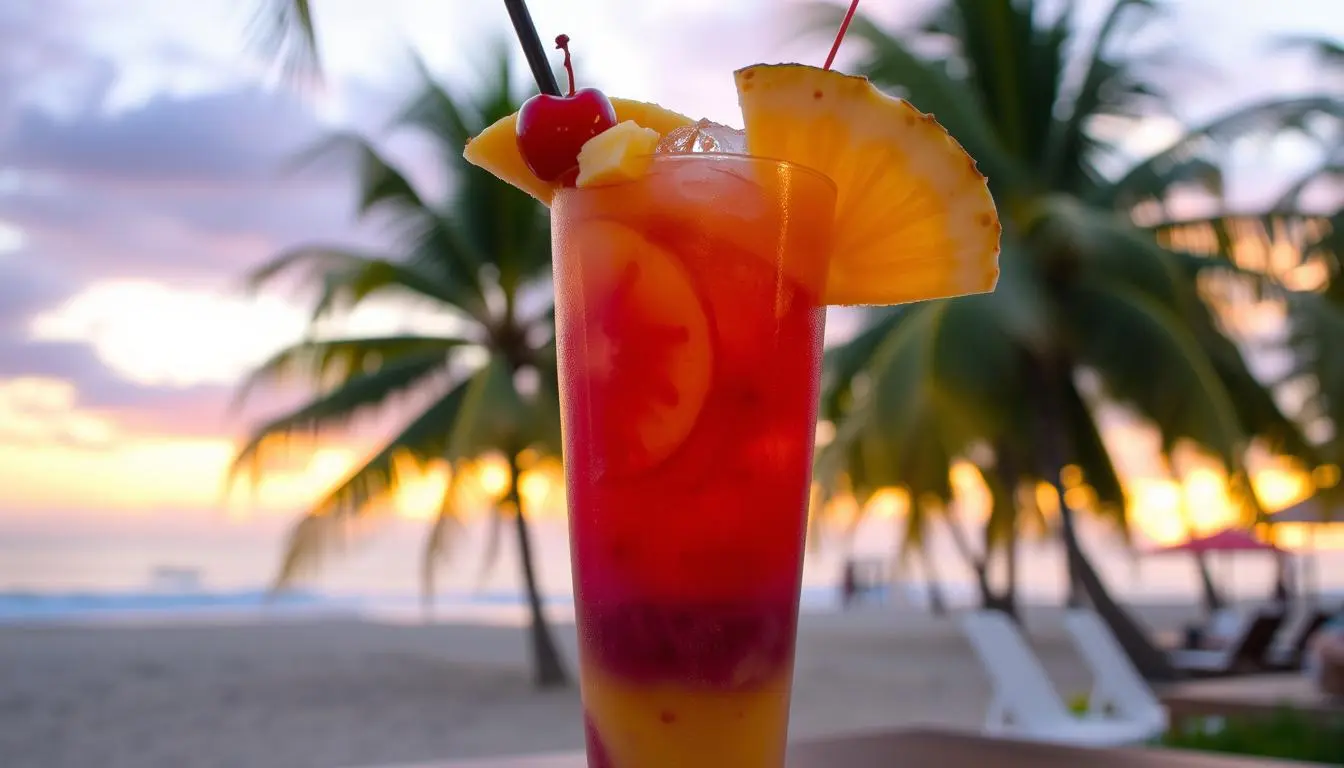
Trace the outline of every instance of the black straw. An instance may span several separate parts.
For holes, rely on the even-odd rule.
[[[546,50],[543,46],[524,0],[504,0],[505,4],[527,60],[541,93],[556,96],[562,95],[559,86],[549,62]]]

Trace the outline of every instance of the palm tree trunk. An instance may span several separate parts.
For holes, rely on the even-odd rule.
[[[1193,556],[1200,575],[1204,606],[1207,613],[1211,615],[1222,609],[1225,603],[1212,577],[1211,570],[1206,553],[1202,552],[1195,552]]]
[[[1071,576],[1096,612],[1109,627],[1137,669],[1149,680],[1166,681],[1177,679],[1178,674],[1163,651],[1152,642],[1148,633],[1112,596],[1082,549],[1076,528],[1074,513],[1066,500],[1061,477],[1066,462],[1065,431],[1060,409],[1062,379],[1072,370],[1071,366],[1058,362],[1054,366],[1041,365],[1044,386],[1036,390],[1045,395],[1036,402],[1041,423],[1043,474],[1049,480],[1058,498],[1062,536]]]
[[[980,595],[980,607],[985,610],[1001,610],[1000,602],[989,581],[987,559],[977,555],[971,546],[967,536],[950,507],[943,510],[942,518],[952,537],[954,544],[974,574]]]
[[[1054,486],[1060,498],[1061,518],[1067,521],[1064,525],[1065,546],[1071,569],[1076,575],[1081,589],[1098,615],[1105,621],[1138,670],[1149,680],[1168,681],[1177,679],[1178,674],[1163,651],[1153,643],[1147,631],[1113,598],[1081,548],[1073,524],[1073,513],[1064,500],[1063,488],[1057,481]]]
[[[926,577],[926,589],[931,613],[936,616],[945,616],[948,610],[946,601],[931,553],[926,542],[920,548],[921,565]]]
[[[533,661],[534,681],[537,687],[543,689],[565,687],[569,682],[568,675],[544,612],[534,565],[529,530],[523,508],[519,486],[520,470],[517,459],[517,452],[509,451],[510,484],[507,498],[513,505],[520,560],[531,617],[530,636]]]
[[[999,609],[1020,621],[1017,602],[1018,570],[1018,548],[1019,518],[1015,513],[1010,519],[1008,541],[1004,554],[1006,570],[1006,584],[997,599]],[[1021,483],[1020,475],[1015,457],[1005,444],[996,447],[996,456],[995,471],[1004,490],[1009,496],[1009,502],[1015,505],[1017,491]],[[988,552],[989,543],[987,538],[986,547]]]

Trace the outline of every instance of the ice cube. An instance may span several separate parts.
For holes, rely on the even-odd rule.
[[[710,121],[705,118],[694,124],[677,129],[668,134],[661,140],[656,149],[657,153],[695,153],[714,152],[740,154],[745,154],[746,150],[744,131]]]
[[[693,231],[720,237],[726,232],[756,238],[761,230],[751,228],[770,214],[771,209],[759,182],[754,178],[758,169],[750,163],[729,157],[707,157],[700,163],[671,163],[656,174],[655,193],[660,203],[659,216],[667,218],[685,219],[683,226],[691,227]],[[700,153],[717,150],[689,150],[685,151]]]

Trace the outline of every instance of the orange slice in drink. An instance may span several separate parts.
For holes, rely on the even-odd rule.
[[[735,73],[750,154],[790,161],[822,172],[832,179],[838,191],[833,243],[825,296],[827,304],[893,304],[992,291],[997,281],[1000,225],[986,181],[962,147],[932,118],[902,100],[882,94],[868,80],[806,65],[755,65]]]
[[[581,377],[586,385],[576,388],[592,397],[579,411],[588,414],[588,423],[574,426],[591,442],[587,447],[603,472],[621,476],[642,471],[666,459],[684,442],[696,424],[710,386],[713,358],[709,320],[693,285],[675,256],[621,223],[593,219],[555,234],[566,257],[556,264],[556,291],[566,299],[557,302],[558,331],[578,370],[568,369],[566,375]]]
[[[463,156],[471,163],[486,170],[507,183],[529,194],[546,205],[550,204],[559,184],[546,182],[536,177],[525,163],[517,144],[517,112],[497,121],[467,143]],[[627,121],[655,132],[661,137],[680,127],[692,124],[692,119],[653,104],[618,98],[611,98],[618,124]]]

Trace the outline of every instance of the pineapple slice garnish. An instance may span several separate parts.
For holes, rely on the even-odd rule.
[[[755,65],[735,73],[745,124],[748,150],[752,155],[787,160],[829,175],[838,188],[834,243],[824,301],[834,305],[894,304],[993,291],[997,281],[1000,224],[987,183],[963,148],[932,118],[905,101],[884,95],[866,79],[806,65]]]
[[[525,163],[518,147],[516,134],[517,112],[499,120],[468,142],[463,154],[467,161],[486,170],[507,183],[531,195],[548,207],[559,185],[543,181],[535,176]],[[680,127],[692,124],[691,119],[653,104],[618,98],[611,98],[618,123],[629,121],[663,136]]]

